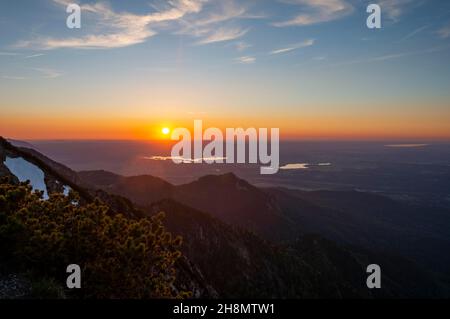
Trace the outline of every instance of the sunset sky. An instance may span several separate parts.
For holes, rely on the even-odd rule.
[[[162,127],[191,126],[194,119],[202,119],[207,126],[226,127],[279,127],[283,138],[335,138],[340,139],[429,138],[450,139],[450,1],[383,0],[375,1],[352,0],[182,0],[78,1],[82,8],[82,29],[66,28],[66,5],[77,1],[54,0],[0,1],[0,136],[25,139],[157,139]],[[373,30],[366,28],[366,5],[378,2],[382,8],[382,30]]]

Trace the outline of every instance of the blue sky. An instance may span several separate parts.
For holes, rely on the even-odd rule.
[[[328,117],[345,115],[376,116],[412,113],[417,117],[450,120],[450,1],[383,0],[377,1],[347,0],[247,0],[97,1],[78,1],[82,8],[82,28],[78,30],[66,28],[66,0],[22,0],[0,2],[0,112],[3,117],[19,117],[23,114],[36,115],[82,116],[94,113],[133,118],[158,114],[158,118],[173,117],[176,112],[183,114],[210,114],[217,117],[285,116]],[[382,9],[382,30],[371,30],[366,27],[366,8],[369,3],[379,3]]]

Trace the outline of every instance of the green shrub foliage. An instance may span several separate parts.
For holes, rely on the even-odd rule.
[[[188,296],[188,293],[177,291],[174,286],[176,275],[175,264],[181,255],[179,249],[181,237],[174,237],[166,231],[162,223],[164,217],[163,213],[151,218],[130,219],[120,215],[109,215],[107,207],[98,201],[82,206],[77,204],[78,200],[77,195],[72,192],[67,196],[60,194],[53,194],[48,201],[42,200],[42,194],[33,191],[28,183],[14,185],[4,180],[0,182],[0,256],[17,271],[28,272],[34,278],[50,278],[65,286],[67,264],[78,264],[82,269],[82,288],[68,292],[68,296],[90,298],[179,298]]]

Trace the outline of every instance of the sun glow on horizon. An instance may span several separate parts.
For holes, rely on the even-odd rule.
[[[171,132],[170,128],[166,127],[163,127],[161,131],[163,135],[167,135]]]

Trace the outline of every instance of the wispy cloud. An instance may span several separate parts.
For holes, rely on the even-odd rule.
[[[203,17],[196,15],[180,20],[180,29],[175,33],[187,35],[200,39],[195,43],[200,44],[207,44],[234,40],[243,37],[249,30],[241,26],[238,20],[249,19],[258,19],[266,17],[260,14],[251,14],[247,5],[237,1],[231,0],[224,1],[214,0],[207,2],[211,5],[203,13]],[[243,45],[240,48],[245,49]]]
[[[289,4],[299,5],[302,10],[300,14],[288,20],[274,23],[272,24],[277,27],[296,26],[303,26],[326,22],[341,18],[353,12],[353,6],[345,0],[279,0]]]
[[[16,57],[25,59],[29,59],[37,57],[43,56],[46,54],[38,53],[40,54],[26,55],[20,53],[10,52],[0,52],[0,56],[5,56]]]
[[[240,52],[244,51],[249,48],[253,46],[252,45],[242,41],[235,43],[235,48]]]
[[[33,55],[26,56],[23,58],[28,59],[44,56],[46,54],[35,54]]]
[[[34,75],[31,74],[26,76],[20,75],[4,75],[0,76],[1,78],[11,80],[26,80],[35,78],[46,79],[53,79],[62,76],[62,73],[56,70],[49,68],[27,68],[28,72],[27,71],[28,74],[30,70],[33,71]]]
[[[225,28],[225,27],[216,30],[206,36],[202,39],[197,42],[197,44],[207,44],[219,42],[229,41],[238,39],[245,35],[249,30],[247,29],[242,29],[239,27]]]
[[[422,32],[428,28],[429,28],[429,25],[424,25],[426,26],[423,26],[414,30],[401,39],[400,41],[404,41],[413,37]]]
[[[124,47],[141,43],[157,33],[152,27],[158,23],[179,20],[188,14],[200,12],[204,3],[207,0],[174,0],[168,2],[167,6],[161,11],[140,15],[125,12],[121,13],[114,11],[108,3],[104,2],[100,2],[92,4],[84,4],[81,6],[83,11],[91,15],[94,19],[98,20],[97,26],[102,27],[102,33],[89,34],[82,37],[75,37],[62,39],[49,37],[17,42],[16,47],[25,48],[34,48],[46,50],[64,48],[96,49],[103,48],[115,48]],[[66,5],[70,1],[64,0],[52,0],[59,5]]]
[[[243,56],[241,57],[235,59],[235,60],[237,63],[244,64],[252,64],[256,62],[256,58],[252,56]]]
[[[368,63],[383,62],[391,60],[399,59],[407,57],[434,53],[439,52],[445,50],[449,48],[449,46],[443,46],[439,47],[436,47],[423,50],[404,52],[389,54],[363,59],[361,59],[350,61],[338,63],[331,66],[342,66],[358,64],[364,63]]]
[[[289,52],[302,48],[308,47],[314,45],[315,41],[314,39],[309,39],[299,43],[295,44],[288,47],[275,50],[272,51],[268,54],[273,55],[280,54]]]
[[[400,17],[404,14],[405,10],[411,6],[413,2],[413,0],[379,0],[378,3],[382,9],[383,14],[384,14],[391,20],[395,22],[399,20]]]
[[[17,42],[15,48],[30,48],[44,50],[64,48],[93,49],[102,49],[126,47],[144,42],[161,31],[169,29],[178,34],[188,35],[197,38],[196,44],[208,44],[239,39],[249,31],[235,22],[240,19],[253,19],[266,17],[261,14],[250,14],[247,4],[232,0],[173,0],[161,2],[162,6],[152,6],[153,11],[145,14],[137,14],[126,12],[118,12],[111,7],[108,2],[101,2],[87,3],[80,6],[87,16],[86,20],[95,22],[92,32],[80,37],[57,38],[51,37],[43,37]],[[68,0],[51,0],[58,5],[65,6],[71,2]],[[89,28],[90,24],[85,22],[82,29]]]
[[[205,26],[227,21],[238,18],[245,18],[249,16],[246,7],[241,4],[239,5],[234,1],[227,0],[229,1],[222,1],[218,2],[219,8],[216,10],[211,12],[204,17],[196,19],[192,24],[193,26],[197,27],[201,26]]]
[[[53,69],[47,68],[32,68],[32,70],[36,71],[41,73],[41,77],[47,79],[53,79],[62,76],[62,73]]]

